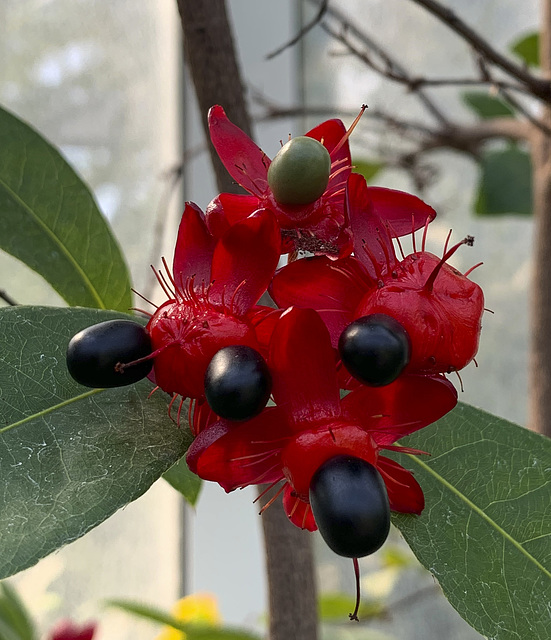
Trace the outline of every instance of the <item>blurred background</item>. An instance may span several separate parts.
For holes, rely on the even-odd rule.
[[[159,264],[160,255],[171,256],[183,202],[190,199],[204,209],[216,193],[194,93],[182,57],[181,29],[175,0],[112,0],[2,0],[0,7],[0,104],[31,124],[57,146],[90,185],[129,262],[136,290],[155,296],[149,264]],[[341,117],[348,127],[364,102],[370,107],[350,140],[354,162],[372,175],[371,183],[415,192],[437,209],[438,217],[428,232],[428,249],[440,255],[450,227],[457,241],[468,234],[476,237],[474,248],[462,248],[451,261],[461,271],[483,261],[472,277],[484,288],[487,305],[495,314],[485,314],[478,367],[471,365],[461,374],[464,390],[459,399],[521,424],[526,420],[527,308],[532,222],[526,212],[515,210],[499,216],[475,215],[480,192],[480,166],[465,155],[439,149],[425,155],[417,172],[405,172],[400,160],[413,142],[386,118],[423,123],[432,119],[415,92],[370,70],[347,46],[318,24],[296,45],[267,60],[267,56],[290,39],[316,15],[316,1],[227,0],[258,142],[271,158],[290,133],[298,136],[326,118]],[[252,489],[227,496],[218,486],[204,485],[196,510],[184,506],[179,495],[161,480],[144,496],[81,539],[10,580],[44,630],[63,617],[99,620],[99,640],[148,640],[158,633],[157,627],[101,605],[106,598],[134,599],[168,609],[183,593],[206,591],[216,594],[224,621],[262,631],[267,604],[260,523]],[[460,619],[394,532],[381,552],[365,560],[362,573],[365,598],[382,603],[376,615],[361,625],[326,626],[326,638],[470,640],[481,637]],[[412,74],[438,77],[472,75],[474,60],[461,40],[408,0],[333,0],[329,6],[346,16]],[[515,40],[537,28],[537,0],[462,0],[454,9],[504,52]],[[60,305],[62,301],[39,276],[5,254],[0,254],[0,284],[18,303]],[[321,593],[353,593],[352,564],[334,556],[323,544],[315,544]],[[430,99],[445,116],[469,123],[477,120],[458,87],[427,88]]]

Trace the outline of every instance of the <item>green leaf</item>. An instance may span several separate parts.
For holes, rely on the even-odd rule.
[[[320,596],[319,601],[319,611],[320,619],[326,622],[335,621],[341,623],[348,620],[348,614],[355,610],[355,598],[346,594],[336,593],[325,593]],[[373,618],[382,616],[385,612],[384,607],[380,603],[373,601],[367,601],[362,599],[358,613],[359,618],[363,621]]]
[[[533,210],[532,177],[531,159],[528,153],[520,149],[516,145],[512,145],[505,150],[489,151],[485,152],[480,162],[481,171],[477,191],[475,206],[475,212],[479,215],[493,215],[512,214],[531,215]]]
[[[529,66],[537,67],[540,65],[539,56],[539,32],[533,32],[516,40],[511,46],[511,51],[516,54]]]
[[[14,589],[5,581],[0,584],[0,640],[8,640],[13,637],[19,640],[35,640],[35,633],[33,624],[25,607]]]
[[[480,118],[487,119],[497,117],[514,117],[515,113],[511,106],[501,99],[490,95],[484,92],[466,92],[462,94],[463,102],[477,114]]]
[[[359,160],[353,161],[353,169],[354,173],[358,173],[362,175],[366,180],[369,183],[381,170],[385,168],[384,164],[379,162],[364,160]]]
[[[112,318],[129,317],[119,313],[86,309],[39,307],[9,307],[0,310],[0,471],[2,481],[0,500],[0,576],[5,577],[24,569],[63,545],[78,538],[113,514],[116,510],[142,495],[186,450],[186,430],[176,428],[168,418],[166,397],[160,391],[148,399],[152,386],[146,379],[135,385],[106,390],[83,387],[71,379],[66,369],[65,356],[68,340],[84,327]]]
[[[181,493],[186,500],[191,506],[195,506],[199,496],[202,484],[201,480],[197,475],[190,471],[184,457],[182,458],[172,466],[168,471],[163,474],[163,478],[175,489]]]
[[[184,623],[171,615],[155,608],[137,603],[119,600],[109,600],[106,604],[123,610],[130,614],[169,626],[186,634],[186,640],[261,640],[260,636],[241,630],[207,625],[202,623],[200,624]]]
[[[460,404],[455,410],[436,423],[405,439],[402,443],[431,453],[430,457],[398,455],[400,462],[413,471],[425,494],[426,506],[421,516],[394,514],[393,521],[399,528],[421,563],[435,575],[448,599],[463,618],[484,636],[497,640],[539,639],[549,636],[551,606],[551,440],[469,406]]]
[[[0,107],[0,248],[19,259],[38,273],[71,305],[127,311],[132,305],[128,271],[119,247],[107,223],[100,212],[89,189],[54,147],[28,125]]]

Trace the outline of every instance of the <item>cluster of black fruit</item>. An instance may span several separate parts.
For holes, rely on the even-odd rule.
[[[310,489],[310,503],[319,530],[329,547],[340,556],[356,558],[371,554],[381,546],[388,535],[390,524],[390,509],[384,482],[375,467],[362,459],[346,456],[337,456],[324,463],[314,475]],[[71,338],[67,351],[67,365],[72,378],[86,386],[100,388],[124,386],[135,383],[148,375],[153,365],[151,341],[146,328],[136,322],[125,320],[109,320],[84,329]],[[271,393],[271,377],[266,360],[255,350],[243,344],[220,349],[211,360],[205,375],[205,395],[208,403],[216,414],[228,420],[243,421],[258,415],[264,408]],[[397,321],[385,314],[373,314],[354,321],[343,331],[338,345],[340,358],[351,375],[366,385],[383,386],[394,381],[409,362],[410,346],[407,333]]]

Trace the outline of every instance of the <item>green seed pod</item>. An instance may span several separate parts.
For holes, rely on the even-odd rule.
[[[273,160],[268,170],[268,184],[277,202],[284,205],[302,205],[312,203],[323,194],[327,186],[331,170],[331,159],[328,151],[318,140],[305,136],[301,136],[292,139],[283,146]]]

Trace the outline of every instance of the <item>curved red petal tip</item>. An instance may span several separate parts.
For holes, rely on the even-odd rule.
[[[49,636],[50,640],[92,640],[96,630],[96,623],[90,623],[83,625],[75,625],[70,619],[59,623],[52,631],[51,635]]]
[[[211,299],[216,302],[224,301],[224,305],[233,315],[242,315],[250,309],[267,289],[273,276],[280,257],[281,237],[278,223],[272,212],[266,209],[260,209],[252,215],[230,227],[216,245],[212,262],[211,278],[213,282],[210,293]]]
[[[178,287],[183,288],[188,280],[193,277],[196,284],[200,286],[201,282],[208,284],[211,278],[211,264],[213,256],[215,241],[207,228],[204,215],[200,208],[193,203],[187,202],[180,222],[173,261],[173,275]]]
[[[364,266],[372,278],[376,279],[380,278],[383,272],[390,272],[395,266],[397,262],[392,240],[392,236],[383,218],[375,208],[370,196],[370,192],[364,177],[359,174],[352,173],[348,178],[345,199],[345,207],[354,241],[354,252],[356,257]]]
[[[353,420],[358,422],[368,430],[377,444],[388,445],[400,438],[431,424],[445,415],[457,405],[457,392],[452,383],[443,376],[402,375],[391,384],[380,387],[357,387],[342,400],[343,412]]]
[[[234,224],[246,218],[257,210],[260,206],[259,199],[255,196],[244,195],[225,193],[221,193],[212,200],[207,207],[205,215],[207,227],[213,236],[218,239]]]
[[[384,480],[389,499],[390,507],[393,511],[404,513],[412,513],[420,515],[424,508],[425,503],[423,491],[411,472],[407,470],[396,462],[383,456],[379,456],[376,466]]]
[[[328,331],[320,317],[314,310],[292,307],[282,314],[275,327],[270,344],[269,355],[269,363],[273,381],[273,395],[277,405],[285,412],[290,422],[298,426],[305,421],[312,421],[340,415],[340,396],[338,387],[334,353]]]
[[[377,216],[391,225],[391,234],[400,237],[422,228],[436,217],[436,211],[417,196],[406,192],[381,187],[369,186],[367,190]]]
[[[283,495],[283,505],[286,515],[293,524],[298,527],[312,532],[317,530],[317,526],[311,509],[310,504],[298,498],[289,484],[286,484]]]
[[[268,191],[267,176],[267,171],[271,161],[266,155],[251,139],[247,134],[229,120],[223,108],[219,105],[215,105],[209,110],[208,123],[211,140],[224,166],[237,183],[252,194],[262,196]]]

